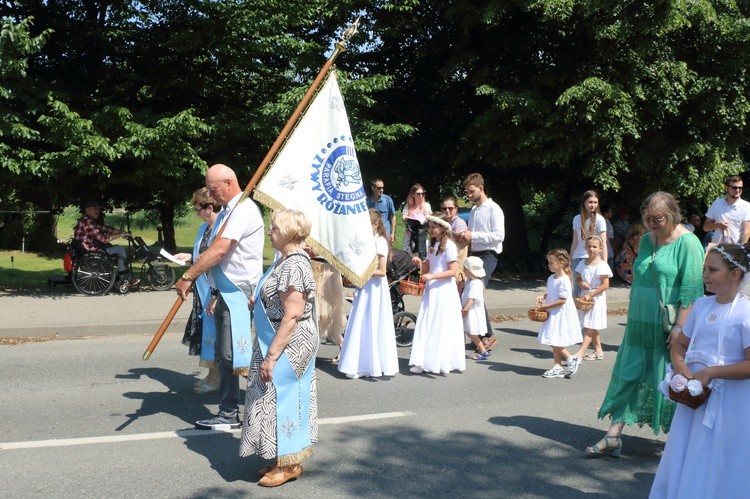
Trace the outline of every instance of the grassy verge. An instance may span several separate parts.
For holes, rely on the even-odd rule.
[[[53,276],[64,276],[63,261],[64,245],[72,237],[75,224],[81,213],[77,208],[69,207],[61,214],[58,220],[57,239],[62,241],[59,254],[47,255],[17,250],[0,250],[0,290],[10,291],[17,290],[34,290],[48,287],[49,283],[48,279]],[[129,223],[131,232],[136,236],[140,236],[156,253],[159,249],[158,234],[155,224],[147,219],[142,211],[128,217],[120,210],[106,215],[106,223],[118,228],[127,229]],[[202,221],[191,210],[188,214],[175,220],[175,236],[178,252],[191,252],[194,239]],[[395,247],[400,248],[404,229],[401,219],[401,215],[399,211],[396,215],[397,226]],[[264,247],[264,265],[268,266],[272,262],[274,251],[267,237]],[[173,265],[179,278],[186,267]],[[118,238],[113,242],[127,247],[127,241]],[[270,213],[264,215],[266,228],[269,223]],[[137,275],[139,268],[133,268]]]

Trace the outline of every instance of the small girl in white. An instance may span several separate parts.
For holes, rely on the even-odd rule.
[[[415,326],[413,343],[409,363],[411,372],[417,374],[425,371],[435,373],[447,373],[453,370],[465,371],[466,360],[460,297],[457,290],[455,277],[458,270],[458,254],[456,245],[451,238],[451,227],[445,215],[441,213],[435,216],[427,215],[427,229],[432,243],[424,262],[417,257],[413,258],[412,263],[420,266],[422,273],[421,279],[425,282],[425,288]]]
[[[606,290],[609,286],[609,280],[613,275],[609,266],[601,257],[603,242],[599,236],[591,235],[586,238],[585,243],[588,258],[580,262],[575,270],[577,283],[581,291],[581,298],[589,301],[593,300],[593,308],[587,311],[579,310],[579,318],[584,334],[583,341],[576,355],[584,360],[600,360],[604,358],[599,330],[606,329],[607,325],[607,315]],[[593,344],[594,352],[586,353],[590,344]]]
[[[552,346],[555,365],[549,370],[544,372],[542,376],[546,378],[560,378],[572,376],[579,369],[581,358],[569,354],[565,346],[582,342],[581,330],[572,295],[570,256],[564,249],[554,249],[547,254],[548,268],[553,274],[547,280],[547,294],[537,297],[538,308],[548,311],[549,315],[538,334],[538,339],[542,344]],[[562,357],[567,360],[567,369],[563,371],[561,364]]]
[[[461,298],[464,329],[466,335],[470,337],[478,352],[473,359],[478,361],[485,360],[490,356],[490,352],[485,347],[480,337],[487,333],[487,328],[484,310],[484,284],[481,278],[485,276],[482,260],[475,256],[470,256],[464,262],[465,281]]]

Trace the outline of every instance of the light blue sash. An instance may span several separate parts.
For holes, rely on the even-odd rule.
[[[296,373],[284,349],[273,370],[273,384],[276,389],[277,457],[298,453],[311,446],[310,425],[309,417],[311,385],[315,362],[311,361],[301,378],[297,378]],[[265,280],[275,267],[274,263],[262,277],[256,288],[255,295],[254,314],[256,334],[263,358],[265,358],[276,333],[268,318],[260,296],[260,291]]]
[[[215,359],[214,347],[216,339],[216,329],[214,317],[207,315],[206,308],[210,301],[210,288],[206,274],[202,274],[195,279],[195,291],[200,299],[202,324],[203,324],[201,344],[201,350],[200,359],[211,364]],[[199,251],[201,240],[209,223],[205,223],[200,226],[194,243],[193,252],[193,262],[197,261],[200,255]],[[214,238],[218,229],[219,224],[215,223],[209,237],[208,244],[210,245]]]
[[[250,366],[252,349],[251,320],[251,315],[248,305],[248,296],[226,276],[219,265],[215,265],[211,270],[212,276],[219,291],[230,312],[233,356],[233,368],[235,372],[244,369],[246,373]]]

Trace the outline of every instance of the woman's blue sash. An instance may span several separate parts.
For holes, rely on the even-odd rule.
[[[206,308],[209,304],[211,296],[209,283],[205,274],[202,274],[195,279],[195,291],[199,298],[201,306],[201,315],[203,327],[202,332],[200,360],[209,363],[213,363],[215,359],[215,349],[216,331],[215,320],[213,316],[209,316],[206,312]],[[203,223],[199,229],[194,244],[192,261],[195,263],[200,256],[199,249],[204,234],[207,229],[208,223]],[[219,225],[215,223],[208,240],[209,246],[214,238]]]
[[[297,378],[296,372],[290,362],[285,349],[279,357],[273,370],[273,384],[276,390],[277,456],[284,456],[298,453],[311,446],[310,425],[309,415],[312,377],[315,364],[314,360],[308,365],[301,378]],[[265,280],[275,267],[275,263],[264,275],[258,284],[255,294],[254,315],[256,335],[264,359],[276,333],[268,318],[260,296],[260,291]]]

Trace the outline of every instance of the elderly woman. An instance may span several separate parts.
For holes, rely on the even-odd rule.
[[[182,343],[188,347],[188,352],[190,356],[200,355],[199,365],[209,368],[207,376],[196,383],[193,390],[196,394],[217,393],[219,388],[219,373],[214,357],[214,348],[209,348],[202,349],[202,344],[213,345],[216,336],[215,321],[208,315],[213,315],[213,310],[209,311],[209,307],[215,305],[215,297],[212,293],[206,274],[201,274],[195,280],[195,289],[191,313],[187,322]],[[210,245],[218,229],[215,222],[222,207],[209,193],[206,187],[194,191],[191,201],[196,215],[202,219],[204,223],[200,225],[195,239],[192,253],[180,253],[173,255],[178,260],[195,263],[199,257]]]
[[[312,444],[316,442],[318,430],[315,361],[319,338],[313,314],[315,283],[309,257],[303,248],[305,238],[309,235],[311,224],[302,212],[294,210],[283,210],[273,213],[268,233],[272,246],[280,253],[280,257],[259,282],[253,299],[256,336],[253,345],[253,354],[246,393],[244,424],[241,438],[240,455],[244,457],[254,454],[266,459],[275,459],[275,463],[260,470],[262,486],[275,487],[301,475],[303,471],[301,461],[312,454]]]
[[[600,419],[610,415],[612,424],[606,435],[598,442],[585,450],[586,457],[598,457],[608,454],[618,457],[622,446],[620,435],[625,424],[649,425],[656,435],[661,430],[668,433],[675,408],[656,388],[663,378],[669,355],[668,349],[682,330],[693,302],[703,295],[702,269],[703,253],[700,241],[682,225],[679,205],[670,193],[656,192],[648,197],[641,206],[642,218],[649,231],[642,239],[639,252],[633,267],[633,281],[625,333],[617,355],[608,389],[598,415]],[[676,321],[667,335],[663,330],[659,301],[677,307]]]

